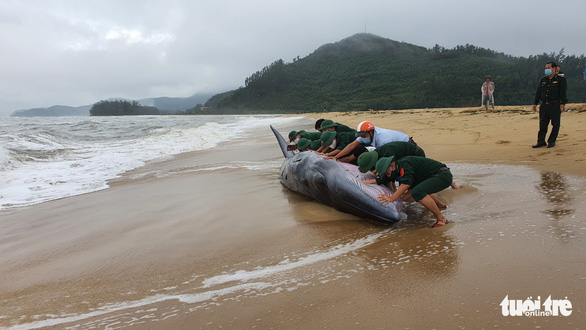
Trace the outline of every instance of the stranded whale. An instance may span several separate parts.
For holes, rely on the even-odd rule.
[[[280,133],[270,126],[277,139],[285,158],[280,170],[280,182],[288,188],[344,212],[371,219],[388,223],[394,223],[400,220],[401,200],[385,205],[378,201],[377,196],[383,194],[392,195],[392,191],[388,187],[380,185],[364,185],[361,181],[375,178],[371,172],[364,174],[359,171],[357,166],[351,164],[341,163],[331,159],[327,160],[313,152],[303,152],[296,154],[287,150],[287,143]]]

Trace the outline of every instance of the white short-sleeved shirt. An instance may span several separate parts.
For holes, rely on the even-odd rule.
[[[373,139],[369,145],[378,148],[383,145],[392,142],[409,142],[409,136],[403,132],[386,129],[380,128],[375,126],[375,133]],[[362,137],[358,137],[356,140],[361,143],[365,144]]]

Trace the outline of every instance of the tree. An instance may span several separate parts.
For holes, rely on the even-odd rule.
[[[90,116],[114,116],[137,115],[156,115],[160,114],[159,110],[155,107],[143,106],[137,101],[133,101],[131,102],[123,100],[117,100],[113,101],[100,101],[94,104],[90,110]]]

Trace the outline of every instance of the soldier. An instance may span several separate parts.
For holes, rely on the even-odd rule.
[[[336,123],[332,120],[326,119],[327,120],[323,120],[320,124],[320,132],[324,132],[331,131],[338,133],[336,134],[345,133],[349,133],[354,134],[355,132],[354,130],[347,126],[342,124]],[[327,152],[325,148],[321,148],[316,151],[321,154],[325,154]],[[317,126],[317,121],[316,124]]]
[[[450,186],[453,180],[453,177],[448,167],[444,164],[429,158],[413,156],[406,156],[396,162],[392,156],[379,159],[375,167],[378,177],[389,177],[393,176],[400,184],[392,196],[384,195],[379,195],[378,198],[382,203],[387,204],[396,200],[409,190],[411,195],[415,201],[417,201],[434,214],[436,221],[432,228],[444,226],[450,222],[441,214],[441,209],[448,207],[438,199],[433,194],[442,190]]]
[[[322,146],[323,147],[319,149],[324,153],[326,153],[324,158],[329,159],[333,158],[342,150],[352,141],[354,137],[354,133],[348,132],[344,132],[336,133],[333,131],[326,131],[321,135]],[[355,163],[357,157],[351,154],[338,160],[341,162],[352,163],[356,164]]]
[[[545,66],[545,76],[541,78],[536,92],[532,109],[535,113],[540,100],[542,102],[539,111],[539,129],[537,143],[532,148],[538,148],[547,145],[548,149],[554,147],[559,132],[561,119],[561,113],[565,111],[565,105],[567,101],[566,93],[567,89],[567,83],[565,77],[556,74],[557,64],[553,62],[548,62]],[[549,123],[551,120],[552,129],[546,144],[545,140]]]
[[[359,170],[363,173],[374,170],[376,162],[381,158],[386,157],[394,156],[395,161],[396,161],[406,156],[416,156],[425,157],[425,153],[424,150],[414,143],[404,142],[390,142],[370,152],[361,154],[358,159]]]
[[[351,128],[347,126],[342,124],[336,123],[331,120],[326,119],[321,122],[320,127],[320,131],[336,131],[337,133],[344,132],[349,132],[356,133],[356,131]]]
[[[290,142],[294,142],[297,143],[300,138],[304,138],[308,139],[312,141],[317,140],[319,140],[321,136],[321,132],[307,132],[303,130],[299,130],[301,131],[291,131],[289,134],[289,138]]]
[[[313,151],[317,150],[320,146],[321,145],[321,141],[320,140],[316,140],[312,141],[306,138],[300,138],[298,142],[297,143],[297,148],[300,152],[309,151]]]

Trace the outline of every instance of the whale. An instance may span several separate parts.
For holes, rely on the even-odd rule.
[[[279,180],[282,185],[293,191],[308,197],[343,212],[352,214],[361,218],[370,219],[391,224],[398,222],[401,218],[402,203],[400,199],[388,204],[383,204],[376,198],[380,195],[393,195],[391,189],[386,186],[373,184],[367,185],[363,184],[361,180],[368,180],[376,178],[372,172],[361,173],[356,165],[341,162],[331,159],[324,159],[323,155],[318,155],[314,152],[307,151],[295,153],[287,149],[287,142],[277,130],[271,125],[270,127],[277,139],[285,160],[280,168]]]

